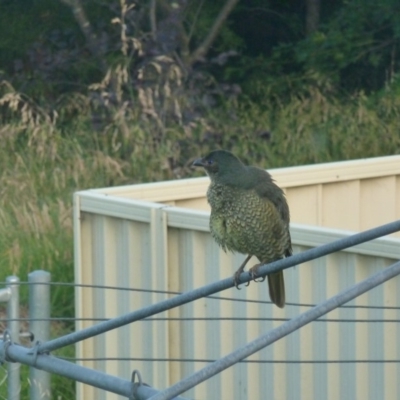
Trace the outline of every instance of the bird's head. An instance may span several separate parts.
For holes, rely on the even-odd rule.
[[[211,152],[205,157],[197,159],[193,162],[193,166],[203,167],[211,180],[226,184],[234,184],[235,180],[239,178],[245,171],[245,166],[237,157],[228,151],[224,150],[216,150]]]

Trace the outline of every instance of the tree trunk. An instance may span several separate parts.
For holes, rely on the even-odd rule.
[[[306,35],[308,36],[317,30],[319,25],[320,15],[320,0],[306,0]]]

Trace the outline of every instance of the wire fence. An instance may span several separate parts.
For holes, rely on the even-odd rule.
[[[215,362],[215,359],[193,358],[154,358],[149,357],[145,358],[141,357],[67,357],[59,356],[60,359],[73,362],[88,361],[103,361],[126,362],[138,361],[149,362],[157,362],[206,363]],[[400,360],[394,359],[386,359],[378,360],[374,359],[332,360],[278,360],[242,360],[238,363],[249,364],[339,364],[400,363]],[[240,317],[165,317],[160,318],[154,317],[143,319],[137,322],[148,322],[171,321],[187,322],[196,321],[210,322],[231,321],[243,322],[252,321],[274,321],[283,322],[288,321],[292,318],[266,317],[262,318]],[[24,318],[0,318],[0,322],[4,323],[13,321],[24,322],[40,321],[59,322],[73,322],[80,321],[97,322],[110,320],[112,318],[86,318],[64,317],[36,318],[22,317]],[[370,318],[366,319],[348,318],[320,318],[313,321],[323,323],[360,323],[364,324],[375,323],[400,323],[400,319],[376,319]],[[356,308],[377,309],[381,310],[386,309],[400,310],[400,307],[377,306],[347,306],[343,305],[337,308]],[[92,288],[108,290],[119,290],[121,287],[100,286],[101,285],[78,285],[67,283],[68,286],[82,286]],[[222,300],[251,302],[260,303],[269,303],[269,302],[232,298],[223,298]],[[20,333],[20,338],[24,337],[33,341],[34,339],[33,334],[29,331]],[[56,282],[49,282],[37,284],[50,286],[65,285],[64,283]],[[137,291],[144,291],[140,289],[122,287],[124,290]],[[32,285],[32,283],[21,281],[21,285]],[[220,300],[220,298],[214,295],[213,300]],[[159,292],[161,291],[145,290],[149,292]],[[172,292],[162,291],[168,295]],[[0,340],[3,340],[3,336],[0,336]],[[310,303],[309,307],[315,306]],[[305,304],[294,304],[303,306]]]
[[[379,360],[370,359],[366,360],[358,360],[241,360],[236,363],[245,364],[315,364],[353,364],[362,363],[360,364],[377,363],[381,364],[390,363],[400,363],[400,359],[386,360],[387,359]],[[192,362],[209,363],[216,362],[218,359],[191,359],[181,358],[177,359],[171,358],[140,358],[136,357],[131,358],[125,357],[84,358],[64,357],[60,357],[60,359],[71,361],[117,361],[115,362],[125,361],[166,362],[183,362],[194,363]]]
[[[189,389],[236,363],[251,364],[382,364],[400,363],[396,358],[380,359],[375,357],[355,359],[256,360],[244,359],[312,321],[319,323],[394,324],[400,323],[398,318],[320,318],[335,308],[398,311],[400,307],[377,304],[371,305],[343,305],[351,300],[390,279],[400,273],[400,263],[396,263],[319,304],[287,303],[293,307],[308,307],[308,310],[293,318],[263,317],[153,317],[153,315],[204,297],[210,300],[267,304],[271,302],[265,301],[241,299],[213,295],[234,285],[232,278],[226,279],[183,293],[157,290],[97,285],[78,285],[73,283],[53,282],[18,282],[19,285],[28,285],[36,290],[41,287],[62,286],[81,287],[96,290],[119,290],[164,294],[169,297],[157,303],[116,318],[70,318],[44,316],[37,313],[25,318],[11,316],[4,319],[9,324],[24,322],[68,322],[85,321],[98,323],[79,331],[69,333],[61,337],[36,343],[33,348],[25,348],[15,344],[18,340],[11,338],[8,331],[4,332],[0,344],[0,357],[2,361],[16,361],[32,366],[34,370],[40,369],[60,374],[81,382],[87,383],[132,399],[142,399],[162,400],[174,398]],[[69,357],[55,357],[48,354],[53,351],[133,322],[153,323],[167,321],[191,322],[195,321],[208,323],[223,320],[241,323],[251,321],[263,321],[282,322],[281,325],[221,359],[201,358],[115,357]],[[203,363],[210,364],[162,392],[146,387],[138,377],[139,373],[134,373],[131,382],[80,366],[71,363],[78,361],[123,361]],[[400,220],[392,223],[295,255],[287,259],[277,261],[259,269],[260,276],[288,268],[339,250],[400,230]],[[252,279],[248,273],[242,273],[239,280],[244,284]]]
[[[183,294],[185,292],[176,292],[168,290],[159,290],[138,288],[121,286],[97,285],[82,284],[70,282],[46,282],[34,283],[26,281],[21,281],[18,283],[22,286],[36,285],[53,286],[64,286],[76,288],[78,287],[90,289],[125,291],[143,293],[152,293],[165,294],[175,296]],[[267,304],[272,304],[272,301],[248,299],[241,299],[233,297],[217,296],[204,296],[205,299],[221,300],[242,302],[246,303]],[[373,306],[369,305],[354,305],[344,304],[337,308],[367,308],[383,310],[400,310],[400,306],[393,306],[377,305]],[[296,303],[286,302],[284,306],[310,307],[314,307],[316,303]],[[0,285],[6,285],[6,281],[0,281]]]
[[[66,286],[76,288],[78,287],[92,289],[126,291],[144,293],[159,294],[163,294],[175,296],[183,294],[184,292],[169,291],[137,288],[120,286],[99,285],[87,284],[81,284],[66,282],[48,282],[34,283],[26,281],[21,281],[18,283],[22,286],[36,285],[53,286]],[[211,296],[204,296],[205,299],[223,300],[228,301],[261,304],[273,304],[271,301],[251,299],[244,299],[232,297],[216,296],[209,295]],[[343,309],[350,308],[354,309],[358,308],[388,310],[400,310],[400,306],[370,305],[349,305],[345,304],[337,308]],[[310,307],[314,307],[317,303],[307,303],[285,302],[285,306]],[[6,281],[0,281],[0,285],[6,285]]]
[[[153,322],[176,321],[186,322],[199,321],[209,322],[212,321],[282,321],[288,321],[292,318],[266,317],[261,318],[259,317],[175,317],[155,318],[145,318],[137,322]],[[27,317],[26,318],[10,319],[0,319],[0,321],[7,322],[19,321],[20,322],[46,321],[55,322],[71,322],[82,321],[101,322],[110,320],[113,318],[76,318],[72,317],[70,318],[62,317],[40,318],[31,319]],[[400,319],[347,319],[332,318],[328,319],[318,319],[314,322],[319,322],[348,323],[400,323]],[[30,337],[29,333],[24,333],[23,336]]]

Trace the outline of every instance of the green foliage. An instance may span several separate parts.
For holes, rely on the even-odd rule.
[[[345,2],[328,22],[323,25],[319,31],[292,47],[295,53],[295,58],[304,68],[317,71],[328,76],[339,83],[345,90],[350,91],[363,89],[367,91],[381,89],[385,83],[392,79],[396,66],[400,60],[395,47],[400,43],[400,14],[397,0],[388,0],[381,2],[373,2],[369,0]]]
[[[327,83],[336,91],[345,91],[352,94],[361,91],[368,93],[381,89],[393,80],[400,64],[400,54],[398,50],[400,39],[400,11],[397,0],[387,0],[383,2],[375,2],[364,0],[336,3],[321,2],[321,23],[319,29],[308,37],[304,35],[304,29],[302,22],[305,18],[298,6],[289,1],[278,4],[272,1],[265,5],[258,4],[258,0],[253,0],[240,5],[231,18],[238,21],[234,31],[243,39],[242,53],[240,57],[229,62],[224,69],[223,77],[229,81],[239,83],[246,95],[259,100],[265,95],[282,97],[298,91],[312,84],[321,89],[321,81]]]
[[[173,51],[162,53],[160,45],[149,40],[148,5],[131,10],[122,16],[127,20],[126,38],[112,42],[120,34],[121,24],[108,25],[110,15],[116,16],[116,10],[98,5],[88,12],[97,33],[103,33],[105,71],[84,46],[84,39],[64,5],[46,2],[32,2],[20,19],[16,17],[26,3],[10,1],[0,5],[0,31],[11,15],[18,20],[10,29],[10,34],[0,35],[0,47],[3,64],[10,70],[12,57],[22,57],[24,68],[16,74],[8,74],[15,87],[4,81],[0,85],[0,237],[0,261],[1,281],[9,274],[18,274],[24,281],[30,271],[40,268],[52,272],[52,281],[73,282],[72,193],[83,189],[187,177],[201,174],[190,167],[193,159],[216,148],[230,149],[246,162],[268,168],[395,154],[400,152],[400,79],[396,71],[399,56],[392,52],[400,34],[394,0],[374,3],[368,0],[345,2],[336,8],[317,32],[305,39],[302,34],[301,14],[291,0],[280,2],[256,0],[241,5],[222,29],[210,52],[214,61],[187,68],[181,65],[180,48],[172,41]],[[191,51],[205,37],[223,3],[190,1],[184,15],[184,26],[191,39]],[[74,316],[73,288],[56,286],[52,288],[52,316]],[[274,29],[262,34],[265,47],[249,46],[249,40],[259,39],[246,23],[246,32],[238,25],[245,20],[262,25],[266,21],[259,19],[266,14]],[[53,381],[53,393],[61,398],[73,398],[73,383],[57,376]],[[69,323],[52,326],[54,337],[74,329]],[[52,62],[49,70],[39,57],[43,49]],[[33,16],[42,23],[26,29]],[[73,348],[67,348],[61,354],[73,357]],[[241,57],[232,57],[232,50],[241,50]],[[242,92],[239,96],[237,86],[226,82],[241,84]],[[22,301],[26,304],[27,292],[22,291]],[[54,37],[54,24],[58,25],[59,33]],[[26,58],[38,40],[40,45]],[[273,32],[281,33],[270,42]],[[158,22],[165,22],[161,11]]]
[[[189,1],[187,7],[185,15],[185,24],[189,32],[192,34],[193,42],[192,46],[200,44],[200,43],[209,32],[217,16],[224,4],[224,1],[206,1],[202,2],[194,1]],[[231,23],[223,25],[216,41],[211,51],[214,55],[228,50],[229,49],[234,49],[238,50],[242,48],[244,44],[242,39],[235,31],[232,27]]]
[[[70,8],[61,1],[44,0],[40,1],[26,1],[21,0],[13,2],[0,2],[0,78],[2,74],[17,87],[23,87],[23,91],[38,100],[44,102],[57,97],[64,92],[78,89],[84,91],[87,85],[96,80],[101,79],[102,73],[99,63],[87,49],[84,36],[77,25]],[[100,5],[97,1],[91,1],[88,5],[88,14],[95,28],[102,26],[103,31],[97,44],[100,52],[110,50],[112,40],[111,36],[119,34],[110,23],[110,12],[105,12],[105,7]]]
[[[368,97],[361,94],[349,97],[328,96],[314,87],[292,96],[288,102],[277,98],[257,104],[250,101],[243,101],[238,104],[231,102],[213,110],[189,127],[171,123],[165,127],[163,135],[154,135],[154,125],[151,120],[141,121],[136,110],[125,110],[123,117],[117,108],[112,119],[94,134],[90,114],[83,106],[80,113],[66,100],[58,111],[59,116],[75,115],[72,121],[52,119],[43,115],[37,120],[33,109],[24,116],[18,114],[23,106],[12,112],[12,119],[0,129],[2,144],[0,148],[0,260],[1,281],[9,274],[17,274],[24,281],[30,271],[40,268],[52,272],[52,281],[73,282],[72,193],[78,190],[140,182],[153,181],[199,175],[190,166],[193,159],[215,148],[225,148],[234,152],[246,162],[268,168],[400,153],[400,107],[399,84],[394,84],[389,89]],[[52,290],[52,316],[63,317],[74,316],[73,289],[55,286]],[[60,377],[53,377],[53,393],[65,398],[73,398],[74,383]],[[69,324],[53,325],[54,337],[74,329]],[[60,355],[73,356],[73,347],[61,351]],[[24,377],[24,394],[29,385]],[[26,301],[28,295],[24,292],[21,300]]]
[[[74,25],[72,17],[69,13],[65,13],[65,6],[60,2],[55,2],[50,0],[32,1],[16,0],[18,1],[2,1],[0,4],[0,60],[3,66],[10,60],[25,57],[26,53],[31,47],[34,42],[41,39],[45,33],[55,29],[65,29]]]
[[[400,13],[397,0],[376,1],[362,0],[343,2],[321,2],[321,24],[319,30],[306,38],[304,32],[305,10],[304,3],[292,0],[278,1],[249,0],[238,4],[223,26],[208,53],[208,57],[218,60],[210,63],[205,57],[185,78],[191,79],[199,70],[212,75],[221,81],[240,84],[247,96],[260,96],[258,86],[273,86],[272,94],[282,97],[290,92],[292,85],[302,86],[304,74],[316,74],[339,90],[344,90],[350,93],[362,90],[368,93],[382,88],[393,79],[399,65]],[[149,20],[150,3],[134,3],[128,0],[121,3],[131,8],[124,14],[125,33],[129,42],[132,38],[141,44],[128,54],[128,59],[121,61],[121,48],[124,44],[119,25],[109,23],[113,18],[121,16],[120,2],[113,1],[107,4],[92,0],[83,3],[95,40],[98,55],[94,57],[89,44],[73,17],[72,10],[65,4],[48,0],[38,2],[20,1],[0,3],[0,64],[6,78],[19,89],[41,101],[56,100],[60,94],[75,91],[86,94],[87,85],[99,81],[104,73],[104,66],[113,67],[122,63],[129,63],[132,91],[137,94],[138,65],[148,65],[156,55],[170,56],[173,51],[179,62],[186,62],[186,51],[192,51],[204,40],[225,2],[221,0],[176,2],[183,10],[174,14],[174,7],[167,8],[169,3],[162,0],[157,0],[156,17],[157,38],[152,38]],[[233,50],[241,54],[236,57],[229,57],[220,64],[219,54],[231,54]],[[186,31],[186,39],[182,39],[182,30]]]

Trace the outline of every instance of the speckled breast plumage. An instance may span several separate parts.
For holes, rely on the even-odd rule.
[[[215,183],[211,183],[207,193],[208,202],[211,206],[210,229],[212,235],[218,244],[225,250],[254,255],[262,262],[270,262],[284,257],[286,251],[290,246],[290,236],[287,224],[282,220],[276,207],[266,198],[262,198],[253,190],[245,190]]]

